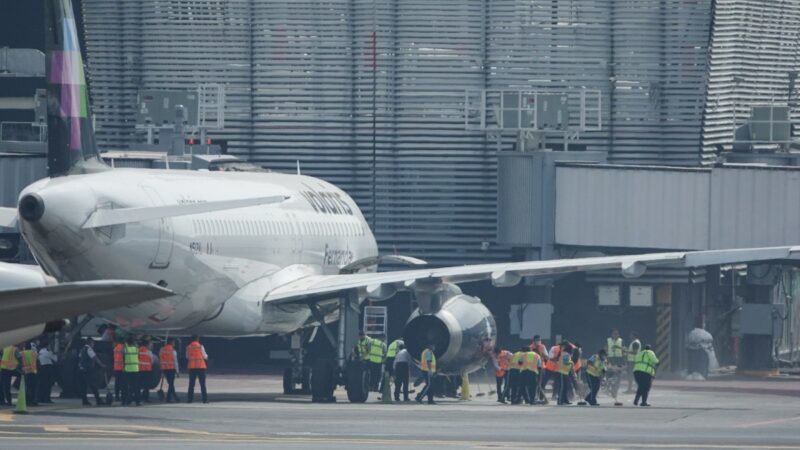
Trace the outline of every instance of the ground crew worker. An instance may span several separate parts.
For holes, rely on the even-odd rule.
[[[422,390],[417,394],[416,399],[417,403],[422,403],[423,397],[427,397],[427,404],[435,404],[433,397],[433,382],[436,372],[436,366],[435,345],[432,344],[422,350],[420,361],[420,367],[423,373],[425,384]]]
[[[124,360],[123,356],[124,348],[125,347],[122,339],[118,337],[113,349],[113,368],[115,381],[114,384],[114,395],[115,401],[122,401],[122,396],[124,389],[125,380],[124,371]]]
[[[633,368],[636,356],[639,352],[641,348],[641,343],[638,334],[635,332],[630,332],[630,343],[626,351],[627,367],[626,377],[628,384],[626,393],[633,393],[632,384],[633,386]]]
[[[535,335],[530,345],[530,349],[536,351],[541,358],[546,358],[547,354],[547,349],[541,341],[540,335]]]
[[[190,343],[186,349],[187,367],[189,371],[189,383],[187,397],[187,403],[193,403],[195,383],[199,381],[201,392],[202,403],[208,403],[206,384],[206,373],[208,356],[203,346],[201,345],[199,336],[193,336]]]
[[[597,397],[601,382],[606,370],[605,364],[607,358],[605,349],[600,349],[597,353],[588,358],[586,368],[586,377],[589,389],[589,392],[584,399],[587,403],[593,406],[598,406]]]
[[[511,404],[519,404],[521,400],[523,383],[524,383],[522,371],[525,363],[525,356],[528,350],[526,346],[514,353],[510,359],[509,370],[509,381],[510,387],[508,397],[510,400]]]
[[[159,352],[159,357],[161,370],[168,384],[168,388],[166,396],[166,403],[179,402],[179,399],[176,394],[174,383],[177,374],[179,376],[179,365],[176,351],[174,347],[175,339],[170,338],[164,346],[163,345]]]
[[[11,386],[11,382],[13,377],[16,373],[19,363],[20,353],[16,346],[12,345],[4,348],[0,362],[0,386],[2,389],[2,399],[5,404],[12,405]]]
[[[570,397],[573,398],[576,396],[580,397],[582,395],[581,386],[579,383],[579,376],[580,372],[583,367],[582,356],[582,350],[580,344],[576,342],[572,344],[572,349],[571,356],[574,366],[573,371],[570,375],[569,382],[570,380]]]
[[[651,345],[645,345],[643,350],[636,355],[634,363],[634,376],[638,387],[635,395],[634,405],[638,405],[641,398],[641,406],[651,406],[647,401],[649,394],[659,361],[652,349]]]
[[[393,368],[395,376],[395,380],[394,397],[395,401],[400,401],[399,395],[402,387],[405,402],[410,401],[409,396],[409,382],[411,357],[403,342],[398,345],[398,352],[394,359]]]
[[[37,386],[37,367],[38,355],[33,342],[28,342],[28,348],[21,352],[21,367],[22,375],[25,380],[25,392],[28,406],[37,406],[36,388]]]
[[[146,403],[150,403],[149,395],[150,389],[150,385],[152,381],[152,376],[154,360],[154,355],[150,348],[149,342],[144,339],[140,341],[139,352],[139,385],[141,392],[141,400]]]
[[[37,396],[38,403],[54,403],[51,399],[51,392],[52,386],[55,380],[55,364],[57,361],[57,357],[49,348],[49,342],[43,341],[40,345],[40,349],[38,353]]]
[[[624,352],[623,347],[623,341],[619,334],[618,328],[613,328],[610,336],[607,340],[606,348],[608,364],[608,376],[609,388],[611,396],[616,399],[621,382],[622,374],[626,366],[626,362],[623,356]]]
[[[106,367],[93,350],[94,340],[90,338],[86,338],[83,347],[79,353],[78,362],[80,389],[80,393],[83,405],[91,405],[87,396],[88,391],[91,391],[95,398],[96,404],[99,406],[105,404],[100,397],[97,387],[94,382],[93,378],[95,366],[100,366],[104,371]]]
[[[383,336],[379,336],[372,339],[371,338],[368,353],[368,359],[371,375],[371,390],[380,392],[379,388],[382,384],[382,368],[386,353],[386,345],[383,340]]]
[[[399,345],[404,344],[403,339],[394,339],[388,347],[386,352],[385,365],[385,369],[391,376],[395,373],[393,372],[394,366],[394,360],[396,356],[399,351]]]
[[[355,347],[355,355],[356,359],[362,361],[367,362],[369,357],[369,350],[371,338],[365,335],[364,331],[360,331],[358,340]]]
[[[135,402],[136,406],[141,406],[139,386],[139,350],[133,336],[129,336],[123,349],[124,371],[124,376],[123,405],[128,406],[131,402]]]
[[[574,372],[574,364],[571,356],[571,352],[566,351],[565,344],[562,343],[562,350],[558,365],[559,381],[559,390],[558,405],[570,405],[571,403],[568,398],[569,390],[569,380],[570,374]]]
[[[525,363],[522,370],[523,382],[523,397],[528,404],[532,405],[536,403],[536,401],[539,385],[539,376],[541,365],[541,360],[537,352],[529,348],[525,355]]]
[[[511,352],[496,347],[494,355],[493,362],[495,368],[497,401],[503,404],[508,397],[509,389],[509,371],[512,356]]]
[[[543,402],[545,399],[545,394],[544,392],[551,379],[554,383],[552,394],[553,400],[557,397],[559,390],[558,391],[559,386],[558,382],[559,378],[558,367],[558,363],[561,352],[561,344],[557,344],[552,346],[548,354],[547,360],[545,364],[545,370],[542,378],[540,395]]]

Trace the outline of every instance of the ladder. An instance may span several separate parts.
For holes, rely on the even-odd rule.
[[[386,335],[387,327],[387,314],[388,308],[384,306],[365,306],[364,311],[363,330],[365,335],[373,337],[375,336]]]

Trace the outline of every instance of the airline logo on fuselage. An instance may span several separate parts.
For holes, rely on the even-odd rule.
[[[341,196],[339,192],[315,190],[304,183],[302,185],[308,189],[299,192],[307,201],[311,205],[315,212],[327,214],[350,215],[354,215],[353,209],[350,206]]]

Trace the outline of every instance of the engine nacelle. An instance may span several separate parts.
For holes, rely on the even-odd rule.
[[[470,373],[482,367],[491,355],[496,343],[497,330],[495,321],[489,310],[481,303],[480,299],[460,293],[457,293],[445,300],[439,310],[430,314],[422,314],[418,309],[413,313],[407,322],[404,333],[404,342],[408,350],[415,359],[419,358],[423,349],[431,344],[435,345],[438,372],[448,374]]]

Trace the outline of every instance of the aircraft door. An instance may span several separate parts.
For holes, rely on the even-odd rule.
[[[174,231],[171,217],[159,219],[159,237],[155,254],[149,268],[158,269],[168,268],[173,248]],[[143,186],[144,190],[155,205],[160,206],[165,205],[164,201],[155,189],[149,186]]]

